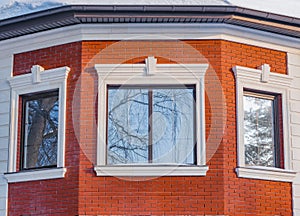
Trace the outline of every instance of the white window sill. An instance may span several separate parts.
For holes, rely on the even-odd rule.
[[[265,180],[275,181],[288,182],[292,182],[296,175],[296,172],[291,170],[287,170],[278,168],[264,167],[250,166],[248,167],[242,167],[236,168],[236,172],[238,177]]]
[[[4,175],[8,182],[9,183],[23,182],[41,180],[47,180],[51,179],[64,178],[65,174],[67,170],[66,168],[48,168],[50,169],[34,170],[22,171],[14,173],[7,173]]]
[[[95,166],[94,169],[98,177],[99,176],[140,176],[144,177],[149,176],[205,176],[207,171],[208,171],[208,166],[201,166],[175,165],[117,165],[113,166]]]

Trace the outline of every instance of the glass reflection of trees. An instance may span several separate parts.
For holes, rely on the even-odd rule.
[[[248,95],[244,95],[244,133],[245,155],[245,161],[246,165],[257,166],[262,166],[275,167],[275,150],[274,127],[274,99],[270,98],[262,98],[254,96]]]
[[[44,167],[55,166],[57,163],[57,152],[58,130],[58,111],[59,107],[58,96],[58,92],[54,92],[47,94],[40,94],[27,97],[24,97],[23,104],[24,102],[25,116],[24,134],[23,149],[23,168],[26,169]]]
[[[195,157],[194,153],[195,139],[194,119],[195,111],[194,96],[195,92],[194,87],[182,87],[166,88],[162,87],[148,88],[144,87],[140,88],[126,86],[121,88],[113,87],[108,88],[108,111],[107,144],[107,164],[114,164],[149,163],[191,164],[195,164]]]

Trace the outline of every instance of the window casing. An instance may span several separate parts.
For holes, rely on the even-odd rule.
[[[289,117],[289,104],[287,98],[292,79],[290,76],[270,72],[270,67],[265,64],[259,69],[253,69],[244,67],[236,66],[233,69],[236,80],[236,91],[237,121],[237,162],[238,160],[236,171],[238,177],[277,181],[291,182],[294,178],[296,173],[291,170],[291,158],[290,133],[288,115]],[[264,108],[268,107],[273,110],[269,114],[268,121],[263,124],[269,124],[269,136],[270,142],[269,147],[276,148],[271,157],[275,160],[268,165],[265,160],[257,158],[256,162],[250,163],[248,156],[246,156],[246,152],[249,145],[249,139],[245,138],[250,133],[244,125],[249,123],[245,111],[249,110],[249,101],[246,101],[247,97],[250,101],[255,99],[259,101]],[[263,111],[256,111],[255,115],[261,114]],[[256,132],[260,131],[256,129],[251,131]],[[263,118],[255,118],[261,121]],[[252,136],[258,138],[260,136],[254,135]],[[263,132],[263,126],[260,126]],[[252,124],[257,126],[260,124]]]
[[[8,80],[11,87],[11,118],[9,155],[8,172],[4,175],[8,182],[19,182],[50,179],[63,178],[66,172],[64,155],[65,147],[65,129],[66,107],[66,95],[67,79],[70,68],[66,67],[56,68],[57,69],[44,70],[40,65],[34,65],[31,70],[30,74],[21,75],[13,77]],[[26,101],[35,100],[35,97],[39,97],[45,94],[47,92],[57,96],[54,96],[58,106],[57,114],[57,141],[56,160],[45,166],[30,165],[29,167],[22,165],[17,167],[17,161],[23,161],[23,152],[18,154],[18,137],[21,133],[25,136],[26,127],[23,127],[23,132],[19,131],[18,122],[22,120],[23,115],[26,121],[26,107],[22,109],[23,113],[18,110],[23,108],[19,104],[22,98],[25,106]]]
[[[154,57],[148,57],[145,64],[127,64],[115,65],[111,64],[95,65],[98,75],[98,117],[97,162],[94,169],[98,176],[150,176],[173,175],[181,176],[192,175],[205,175],[208,168],[205,164],[206,163],[205,154],[205,136],[204,83],[204,76],[207,68],[207,64],[188,64],[184,65],[174,64],[156,64]],[[191,149],[191,159],[187,159],[190,156],[184,158],[190,161],[180,160],[170,160],[167,155],[169,151],[160,151],[159,155],[156,159],[149,155],[145,156],[148,160],[140,161],[127,161],[112,163],[108,157],[109,138],[108,137],[109,123],[108,119],[109,115],[108,111],[111,106],[109,96],[116,86],[120,89],[119,94],[124,94],[124,89],[141,89],[147,97],[147,104],[149,100],[149,94],[153,93],[152,89],[165,89],[169,91],[177,88],[188,89],[192,89],[193,95],[193,114],[188,114],[194,116],[190,127],[193,127],[193,133],[189,135],[189,139],[195,139],[188,145],[196,147]],[[144,134],[154,136],[152,139],[156,139],[154,130],[147,130],[148,122],[143,124]],[[145,119],[160,120],[154,116],[148,117],[149,110],[154,108],[150,106],[146,106],[149,108],[142,108],[146,112]],[[155,146],[147,144],[147,148],[155,148]],[[128,120],[128,116],[123,118],[123,123]],[[114,100],[118,101],[119,96]],[[156,124],[162,127],[162,124]],[[168,143],[169,147],[172,144]],[[124,111],[119,113],[125,113]]]

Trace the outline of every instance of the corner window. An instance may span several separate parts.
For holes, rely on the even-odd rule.
[[[291,150],[289,134],[289,123],[288,118],[289,112],[287,96],[292,80],[290,76],[270,72],[270,66],[265,64],[259,69],[254,69],[237,66],[233,68],[236,80],[236,85],[237,127],[237,165],[236,172],[238,177],[266,180],[289,182],[293,181],[296,173],[291,170]]]
[[[280,95],[273,95],[269,93],[259,93],[255,92],[248,90],[250,91],[244,91],[243,101],[244,105],[244,134],[245,156],[245,166],[259,166],[283,168],[281,161],[282,161],[281,134],[282,128],[280,115],[281,113],[280,106],[278,106],[280,99]]]
[[[148,163],[157,164],[161,163],[180,164],[196,164],[195,146],[196,144],[194,125],[195,121],[195,103],[194,99],[195,91],[195,86],[159,86],[147,87],[121,86],[117,87],[113,86],[108,86],[107,147],[107,165],[118,164],[135,164]]]
[[[98,75],[99,89],[98,98],[98,124],[97,163],[94,168],[97,176],[199,176],[205,176],[208,169],[206,165],[205,150],[205,113],[204,90],[204,77],[208,64],[156,64],[155,57],[148,57],[143,64],[127,64],[115,65],[111,64],[95,65]]]
[[[9,81],[11,88],[11,116],[9,156],[8,173],[4,174],[8,182],[20,182],[63,178],[66,172],[64,150],[65,152],[65,132],[67,79],[70,68],[64,67],[47,70],[38,65],[34,65],[31,69],[31,73],[17,76],[10,78]],[[18,126],[21,122],[21,127]]]
[[[55,167],[57,164],[57,155],[58,133],[58,126],[59,122],[58,115],[59,108],[58,91],[51,91],[53,92],[48,92],[26,95],[22,95],[22,108],[23,106],[22,115],[22,124],[21,163],[21,169],[29,169],[47,167]]]

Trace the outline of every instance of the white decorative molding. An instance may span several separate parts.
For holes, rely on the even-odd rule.
[[[291,170],[263,167],[237,167],[236,170],[237,176],[243,178],[247,178],[265,180],[277,181],[288,182],[293,182],[293,181],[296,176],[296,172]]]
[[[107,107],[107,85],[114,85],[174,85],[174,84],[185,85],[192,84],[196,86],[196,125],[197,137],[196,135],[197,143],[197,166],[204,166],[206,162],[205,153],[205,124],[204,77],[209,64],[155,64],[155,57],[146,59],[148,64],[96,64],[95,68],[98,74],[98,115],[97,162],[95,170],[100,176],[103,168],[106,174],[109,170],[112,176],[116,174],[115,170],[119,170],[117,166],[106,167],[106,123],[107,110],[104,108]],[[155,73],[150,72],[151,76],[145,76],[145,70],[153,70],[155,67]],[[181,169],[187,168],[186,166]]]
[[[8,183],[12,183],[29,181],[44,180],[55,179],[60,178],[64,178],[65,174],[67,171],[67,169],[65,168],[49,168],[51,169],[36,170],[32,170],[24,171],[13,173],[8,173],[4,175],[7,180]]]
[[[152,165],[138,165],[124,166],[121,165],[117,166],[95,166],[94,169],[98,177],[99,176],[154,176],[205,176],[208,170],[208,166],[196,166],[164,165],[156,165],[158,166]]]
[[[44,68],[39,65],[33,65],[31,69],[32,77],[33,84],[34,83],[40,83],[41,81],[40,73],[45,70],[44,69]]]
[[[66,93],[67,79],[70,68],[66,67],[62,67],[43,71],[42,67],[38,66],[34,66],[31,74],[19,75],[8,79],[11,87],[11,117],[10,132],[11,130],[9,145],[9,154],[8,169],[8,173],[15,173],[16,171],[18,134],[19,110],[19,97],[25,94],[34,93],[58,89],[59,93],[59,112],[58,116],[59,120],[58,131],[58,144],[57,163],[57,167],[64,167],[65,163],[64,153],[65,151],[65,129],[66,107]],[[31,171],[30,174],[39,178],[39,174],[34,175]],[[20,176],[26,176],[26,174],[20,174]],[[41,172],[37,170],[37,174]],[[19,173],[13,174],[18,175]]]
[[[150,57],[149,57],[145,59],[146,66],[145,70],[146,68],[145,73],[146,71],[145,75],[151,75],[155,73],[156,71],[157,59],[152,56]]]
[[[237,80],[255,84],[267,87],[268,86],[277,85],[286,87],[290,87],[293,79],[291,76],[277,73],[269,72],[269,74],[267,75],[263,75],[263,70],[265,70],[265,67],[261,66],[262,69],[256,69],[245,67],[239,66],[235,66],[234,68],[233,66],[233,71]],[[267,83],[263,82],[262,79],[263,76],[267,76]]]
[[[270,73],[270,65],[266,64],[263,64],[260,68],[262,72],[261,75],[261,82],[264,82],[265,83],[269,81]]]
[[[244,106],[243,102],[244,88],[248,89],[267,92],[273,93],[280,94],[282,98],[282,102],[281,106],[282,110],[282,117],[284,152],[284,170],[291,170],[292,166],[291,159],[292,158],[291,151],[291,145],[289,121],[289,106],[288,97],[292,81],[293,80],[291,76],[287,75],[270,72],[268,67],[265,63],[260,69],[254,69],[245,67],[237,66],[233,67],[233,71],[235,75],[236,81],[236,93],[237,115],[237,127],[238,167],[245,167],[245,159],[244,136]],[[264,179],[264,172],[259,172],[259,176]],[[266,172],[266,178],[270,178],[270,176],[276,176],[274,175],[268,175]],[[237,169],[241,173],[245,173],[246,171]],[[266,167],[261,167],[263,168],[259,170],[264,170]],[[248,175],[246,173],[244,177]],[[249,168],[247,167],[247,172]]]

